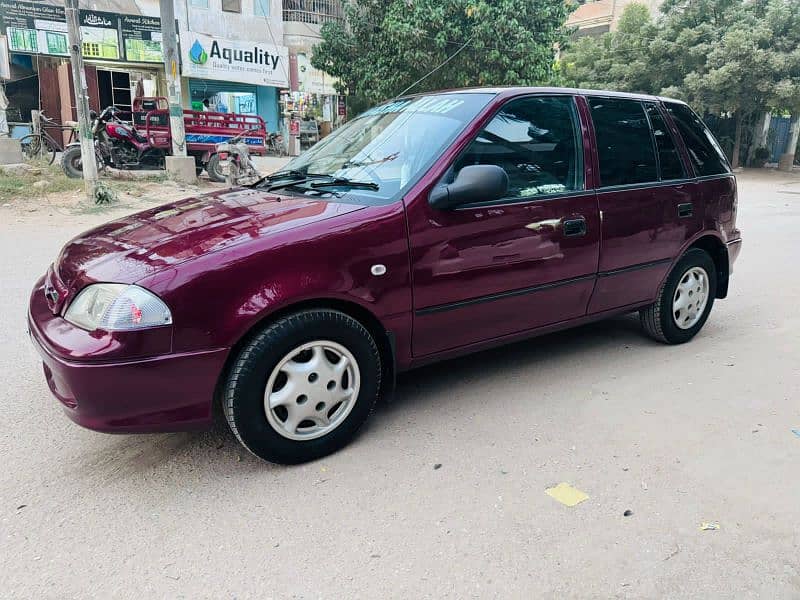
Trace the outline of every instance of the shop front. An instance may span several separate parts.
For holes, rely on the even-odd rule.
[[[164,72],[162,60],[160,19],[141,15],[130,15],[81,9],[79,16],[90,109],[99,111],[110,105],[116,105],[124,111],[130,111],[134,97],[161,94],[164,87]],[[73,84],[70,71],[65,10],[63,6],[7,0],[0,0],[0,31],[6,36],[12,65],[17,65],[19,71],[27,74],[16,86],[14,80],[5,86],[11,107],[25,120],[30,119],[30,110],[40,110],[59,123],[76,119]],[[31,81],[35,81],[38,94],[35,98],[30,93]]]
[[[182,31],[180,35],[181,51],[181,73],[188,81],[188,98],[184,98],[185,108],[255,115],[263,118],[270,132],[279,131],[281,126],[279,107],[280,90],[288,87],[289,76],[288,51],[287,47],[256,41],[232,40],[190,31]]]
[[[300,132],[295,136],[288,127],[285,133],[289,134],[289,139],[297,139],[298,145],[292,153],[298,152],[312,145],[345,121],[345,114],[339,108],[339,97],[335,86],[337,80],[323,71],[315,68],[311,63],[313,44],[318,39],[308,36],[286,34],[285,40],[290,50],[290,90],[286,90],[281,96],[281,109],[286,123],[296,122],[295,128]]]

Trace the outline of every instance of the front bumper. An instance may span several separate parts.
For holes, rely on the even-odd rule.
[[[28,316],[28,326],[31,339],[42,359],[45,377],[52,393],[61,403],[67,416],[80,425],[97,431],[138,433],[192,430],[210,428],[212,421],[212,406],[216,385],[228,353],[227,348],[177,354],[167,353],[157,356],[123,360],[76,360],[63,356],[70,344],[75,344],[80,333],[62,318],[48,310],[43,294],[37,285],[32,296]],[[83,332],[88,340],[95,334]]]

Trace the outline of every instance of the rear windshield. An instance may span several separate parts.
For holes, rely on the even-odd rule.
[[[728,162],[721,148],[713,135],[698,116],[686,105],[667,102],[665,106],[672,117],[684,141],[697,177],[730,173],[730,168]]]

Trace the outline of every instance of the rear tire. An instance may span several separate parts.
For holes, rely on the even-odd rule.
[[[70,146],[63,151],[61,159],[61,166],[67,176],[71,178],[82,178],[82,158],[80,146]]]
[[[44,136],[35,134],[30,134],[20,139],[20,143],[21,149],[26,160],[31,161],[41,160],[49,165],[53,164],[56,153],[56,149]]]
[[[229,426],[241,443],[254,455],[274,463],[295,464],[313,460],[331,454],[351,441],[374,407],[381,388],[381,358],[374,339],[362,324],[344,313],[327,309],[312,309],[288,315],[269,325],[250,339],[235,358],[222,389],[222,408]]]
[[[220,157],[216,153],[211,156],[206,164],[206,170],[211,180],[217,182],[224,183],[226,180],[225,176],[222,172],[220,165]]]
[[[640,311],[640,321],[645,332],[655,340],[669,344],[680,344],[691,340],[704,325],[709,315],[715,299],[717,282],[715,264],[707,252],[696,247],[687,251],[678,261],[660,288],[656,302],[652,305]]]

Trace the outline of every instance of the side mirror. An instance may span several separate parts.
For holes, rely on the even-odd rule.
[[[448,184],[441,183],[434,187],[429,196],[429,204],[434,208],[441,210],[453,208],[459,205],[475,202],[482,202],[500,199],[506,195],[508,188],[508,176],[503,169],[495,165],[470,165],[461,169],[452,183]]]

